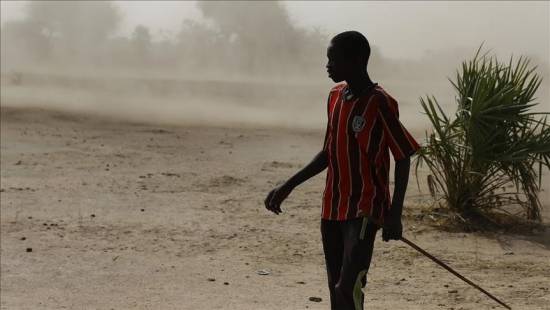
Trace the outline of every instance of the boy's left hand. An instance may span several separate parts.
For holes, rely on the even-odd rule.
[[[389,242],[387,241],[391,240],[400,240],[402,236],[402,232],[403,228],[402,225],[401,218],[396,218],[391,216],[386,218],[384,222],[384,226],[382,231],[382,235],[383,241]]]

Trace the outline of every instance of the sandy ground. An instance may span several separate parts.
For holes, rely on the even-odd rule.
[[[3,106],[1,112],[1,309],[330,309],[319,228],[321,195],[324,183],[324,173],[298,188],[286,201],[281,215],[275,215],[264,210],[263,199],[269,190],[309,161],[322,144],[322,132],[212,127],[157,126],[33,108],[11,108]],[[515,309],[550,309],[550,237],[548,229],[531,234],[455,233],[440,231],[414,215],[422,198],[412,183],[407,194],[406,236],[510,304]],[[385,243],[378,236],[366,289],[366,309],[499,309],[497,304],[400,242]],[[309,297],[321,297],[321,302],[310,301]]]

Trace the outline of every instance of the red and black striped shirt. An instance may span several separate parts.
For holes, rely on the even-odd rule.
[[[361,95],[346,101],[344,94],[348,86],[345,82],[332,88],[328,98],[328,120],[324,143],[324,148],[328,156],[328,168],[322,206],[322,219],[341,220],[351,219],[368,215],[383,222],[383,214],[391,205],[389,186],[389,151],[396,161],[412,155],[419,149],[419,145],[398,119],[398,102],[376,83]]]

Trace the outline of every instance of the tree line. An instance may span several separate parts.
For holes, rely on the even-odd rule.
[[[113,1],[33,1],[26,5],[25,19],[6,22],[1,29],[2,68],[7,69],[30,68],[39,66],[102,67],[116,69],[167,70],[193,74],[218,73],[254,75],[287,74],[309,75],[323,70],[327,37],[317,29],[304,29],[293,25],[284,6],[280,2],[234,3],[200,2],[196,5],[205,18],[205,21],[182,20],[181,27],[172,38],[154,38],[149,28],[143,25],[137,25],[129,37],[116,34],[124,20],[121,10]]]

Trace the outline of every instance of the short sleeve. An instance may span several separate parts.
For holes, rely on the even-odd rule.
[[[405,128],[398,118],[398,113],[397,106],[392,110],[389,105],[389,99],[382,95],[378,102],[378,117],[382,124],[384,134],[388,145],[393,156],[396,161],[409,157],[416,153],[420,147],[416,140],[413,137]]]

